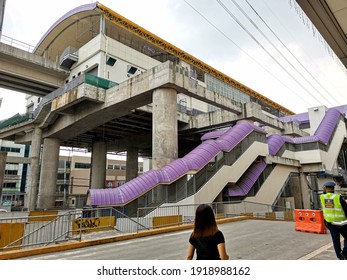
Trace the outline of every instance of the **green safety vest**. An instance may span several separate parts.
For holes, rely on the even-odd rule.
[[[346,217],[343,209],[340,202],[340,194],[328,193],[324,194],[321,194],[320,197],[324,218],[327,222],[342,221],[346,220],[347,218]]]

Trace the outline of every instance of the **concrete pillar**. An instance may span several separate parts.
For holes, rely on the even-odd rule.
[[[101,141],[95,141],[93,142],[92,151],[91,165],[90,184],[90,188],[97,189],[101,189],[105,187],[106,174],[107,154],[107,146],[105,142]]]
[[[137,177],[138,175],[138,149],[136,148],[130,147],[127,149],[126,168],[126,182],[127,182]]]
[[[302,177],[306,177],[304,173],[299,173],[299,176],[296,177],[292,176],[291,179],[291,183],[290,185],[293,189],[294,207],[296,209],[302,209],[303,207],[303,203],[302,180],[304,179],[306,187],[307,185],[306,179],[302,178]],[[308,193],[304,194],[307,195]]]
[[[39,187],[38,204],[38,208],[42,209],[46,209],[51,208],[55,206],[55,198],[57,182],[57,175],[59,162],[60,140],[53,138],[44,138],[43,149],[41,168],[41,171]]]
[[[178,146],[177,123],[177,94],[176,90],[169,88],[160,88],[153,91],[153,118],[152,147],[152,151],[153,169],[158,169],[163,167],[174,160],[178,158]]]
[[[28,179],[28,183],[26,187],[26,198],[24,202],[24,206],[30,211],[34,210],[36,207],[38,189],[39,177],[40,155],[41,149],[42,135],[42,131],[40,128],[36,127],[33,132],[32,137],[30,151],[30,169]]]
[[[300,172],[300,181],[301,189],[302,201],[302,205],[303,209],[311,209],[311,201],[310,197],[309,188],[307,181],[306,174],[302,172]]]
[[[6,166],[7,152],[0,151],[0,207],[2,203],[2,194],[4,179],[5,172]]]

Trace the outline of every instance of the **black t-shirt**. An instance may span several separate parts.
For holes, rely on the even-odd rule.
[[[195,247],[197,256],[196,260],[220,260],[220,258],[218,250],[217,245],[221,243],[225,243],[224,235],[221,231],[217,231],[213,236],[194,238],[191,234],[189,241],[194,247]]]

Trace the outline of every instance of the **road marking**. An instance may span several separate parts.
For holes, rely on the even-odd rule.
[[[319,248],[316,250],[298,259],[299,260],[309,260],[316,256],[324,251],[325,251],[331,248],[334,245],[331,243],[329,244],[328,244]]]

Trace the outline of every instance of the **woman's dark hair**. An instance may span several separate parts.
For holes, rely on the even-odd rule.
[[[202,237],[211,236],[215,234],[218,230],[213,210],[209,205],[205,204],[200,204],[196,210],[194,228],[192,236],[197,238],[198,237]]]

